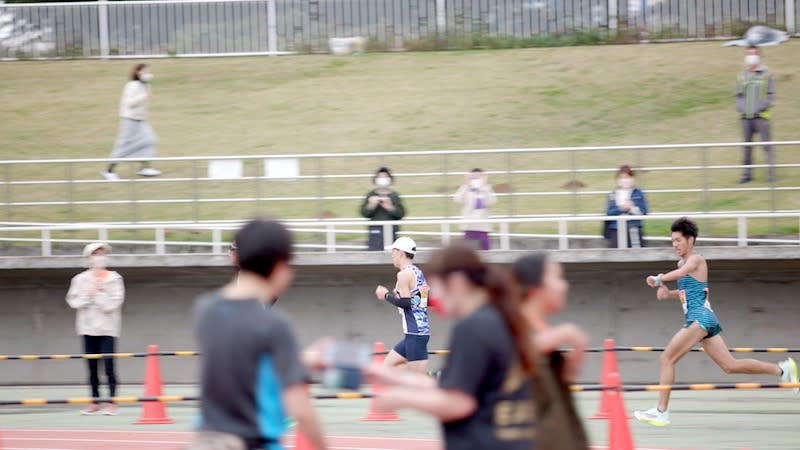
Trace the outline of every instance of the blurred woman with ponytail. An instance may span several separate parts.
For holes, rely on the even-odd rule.
[[[525,256],[516,261],[512,267],[515,295],[522,315],[533,333],[535,350],[538,354],[533,395],[535,400],[537,421],[537,446],[543,449],[588,450],[588,440],[575,407],[569,385],[574,382],[582,364],[589,339],[576,325],[568,323],[552,327],[548,322],[549,317],[565,309],[569,283],[565,280],[562,266],[541,253]],[[570,348],[570,352],[561,352],[565,348]]]
[[[377,401],[380,407],[388,409],[412,408],[434,416],[442,423],[445,445],[447,450],[476,449],[509,450],[532,450],[539,438],[533,383],[537,370],[530,327],[519,307],[519,300],[506,289],[513,283],[504,273],[484,264],[472,246],[459,244],[437,251],[426,266],[429,283],[439,298],[446,314],[457,320],[450,341],[450,354],[438,385],[434,379],[420,375],[388,371],[378,364],[370,368],[371,375],[389,386]]]

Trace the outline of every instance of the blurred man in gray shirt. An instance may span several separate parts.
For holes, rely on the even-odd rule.
[[[744,142],[752,142],[754,134],[758,133],[761,141],[771,141],[770,124],[771,113],[770,108],[773,101],[775,89],[773,78],[767,67],[761,63],[761,57],[759,48],[752,46],[747,49],[744,61],[746,68],[738,75],[735,93],[737,111],[741,114],[744,138]],[[764,150],[767,155],[769,167],[769,182],[775,182],[775,156],[771,145],[765,145]],[[748,145],[744,147],[743,165],[748,166],[753,164],[752,155],[752,146]],[[740,183],[749,183],[752,179],[752,168],[745,167]]]

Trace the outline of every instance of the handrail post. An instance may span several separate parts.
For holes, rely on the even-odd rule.
[[[442,223],[441,226],[441,242],[442,246],[447,246],[450,242],[450,224],[448,223]]]
[[[49,229],[45,228],[41,230],[41,252],[42,256],[47,257],[52,256],[52,250],[51,233]]]
[[[268,51],[274,54],[278,52],[277,41],[277,15],[276,0],[267,0],[267,27]]]
[[[100,48],[100,55],[102,59],[108,59],[109,53],[109,39],[108,16],[107,0],[98,0],[98,21]]]
[[[108,241],[108,229],[106,228],[99,228],[98,231],[98,241],[104,243]]]
[[[212,254],[219,254],[223,253],[222,244],[222,230],[218,228],[212,229]]]
[[[393,230],[393,225],[387,223],[383,225],[383,242],[384,250],[391,247],[393,243],[393,239],[394,235]]]
[[[737,218],[737,243],[738,247],[747,247],[748,243],[747,228],[747,217],[743,215]]]
[[[619,249],[623,249],[628,247],[628,243],[627,220],[624,219],[623,216],[618,216],[617,221],[617,241],[618,239],[617,248]]]
[[[155,253],[158,255],[162,255],[166,254],[165,235],[165,230],[161,227],[157,227],[155,230]]]
[[[564,220],[558,220],[558,231],[559,235],[558,238],[559,246],[559,250],[567,250],[569,247],[568,238],[567,233],[568,235],[568,223]]]
[[[510,237],[509,228],[510,230],[509,222],[505,221],[500,223],[500,249],[506,251],[510,250]]]
[[[795,7],[796,3],[795,0],[785,0],[785,5],[784,9],[785,15],[785,21],[786,31],[791,35],[797,32],[796,26],[795,11]]]
[[[334,253],[336,249],[336,238],[335,229],[333,224],[326,224],[326,253]]]

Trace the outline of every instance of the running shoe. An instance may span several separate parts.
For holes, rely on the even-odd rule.
[[[81,411],[81,415],[87,416],[91,416],[100,414],[101,413],[101,409],[99,405],[95,404],[91,404],[85,409]]]
[[[635,411],[634,415],[638,421],[658,427],[665,427],[671,424],[668,411],[661,412],[656,408],[652,408],[646,411]]]
[[[118,410],[116,405],[114,404],[108,404],[102,409],[102,413],[107,416],[114,416],[118,415]]]
[[[147,168],[142,168],[138,173],[138,175],[146,177],[155,177],[161,175],[162,172],[159,170],[154,168],[146,167]]]
[[[119,175],[113,172],[106,171],[102,171],[101,174],[106,180],[111,181],[119,181],[120,179]]]
[[[796,362],[793,358],[787,358],[786,360],[779,363],[779,367],[782,369],[783,373],[781,376],[781,382],[786,383],[798,383],[799,378],[798,373],[798,366]],[[800,388],[792,388],[793,392],[797,394],[800,393]]]

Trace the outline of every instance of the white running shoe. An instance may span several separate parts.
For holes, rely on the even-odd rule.
[[[148,167],[144,168],[142,168],[138,173],[138,175],[146,177],[156,177],[162,174],[162,172],[161,171],[154,168]]]
[[[793,358],[787,358],[786,360],[779,363],[778,366],[782,369],[783,373],[781,376],[781,382],[786,383],[798,383],[799,378],[798,373],[798,366],[796,362]],[[792,388],[793,392],[797,394],[800,393],[800,388]]]
[[[102,171],[101,174],[106,180],[113,181],[119,181],[120,179],[119,175],[113,172],[106,171]]]
[[[671,424],[668,411],[661,412],[656,408],[652,408],[646,411],[635,411],[634,414],[635,418],[641,422],[655,426],[660,427],[665,427]]]

